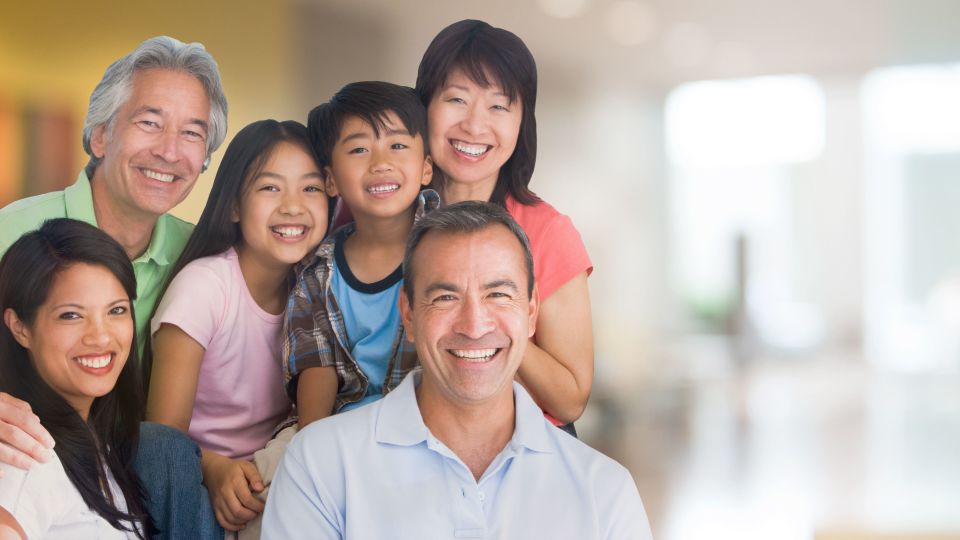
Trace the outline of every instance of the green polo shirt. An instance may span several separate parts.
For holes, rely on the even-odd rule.
[[[161,289],[193,230],[193,225],[171,215],[165,213],[157,220],[147,250],[132,263],[137,281],[137,298],[134,302],[134,309],[139,350],[141,354],[149,331],[149,319],[158,300]],[[90,183],[85,172],[80,172],[76,183],[61,191],[48,193],[16,201],[0,210],[0,256],[23,234],[36,229],[47,219],[63,217],[79,220],[97,226]]]

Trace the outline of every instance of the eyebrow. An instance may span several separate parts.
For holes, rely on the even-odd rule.
[[[86,309],[86,306],[81,304],[71,303],[66,303],[53,306],[53,309],[69,308],[73,308]],[[127,298],[119,298],[121,299],[116,299],[109,303],[108,306],[113,306],[117,304],[124,303],[130,303],[131,301]]]
[[[452,88],[465,92],[469,92],[469,90],[466,86],[454,84],[446,84],[443,88],[443,90],[447,89]],[[497,96],[503,97],[509,100],[510,98],[504,91],[498,91],[493,94]]]
[[[281,181],[286,179],[286,176],[281,174],[269,171],[262,171],[254,177],[251,181],[252,182],[265,178]],[[302,181],[307,180],[322,179],[322,175],[318,170],[301,176],[298,180]]]
[[[372,138],[371,133],[363,131],[355,132],[342,138],[339,142],[341,144],[345,144],[351,141],[359,139],[368,139]],[[395,136],[399,135],[404,136],[411,136],[410,132],[407,129],[390,129],[385,131],[381,130],[381,137],[377,137],[378,139],[384,136]]]
[[[159,116],[163,116],[163,110],[159,108],[150,106],[142,106],[134,111],[130,117],[135,117],[141,114],[146,113],[154,114]],[[205,130],[207,130],[209,124],[207,120],[196,118],[191,118],[186,122],[189,124],[195,124],[200,126]]]
[[[493,289],[507,288],[518,294],[520,290],[515,281],[504,278],[485,283],[481,288],[485,291]],[[424,292],[425,296],[438,291],[461,292],[461,288],[454,284],[449,282],[437,282],[428,286]]]

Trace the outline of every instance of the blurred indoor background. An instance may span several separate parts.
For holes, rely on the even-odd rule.
[[[590,281],[597,347],[595,392],[579,427],[583,439],[623,462],[634,473],[657,539],[960,539],[960,61],[960,0],[490,0],[480,3],[372,0],[170,1],[148,5],[134,2],[6,2],[0,16],[0,204],[71,184],[85,161],[79,134],[89,94],[110,62],[154,34],[203,42],[219,62],[230,107],[230,135],[260,117],[299,119],[346,82],[375,78],[413,85],[420,56],[435,33],[455,19],[480,18],[513,31],[526,41],[540,64],[539,157],[532,188],[578,225],[597,268]],[[221,151],[190,197],[175,213],[195,221],[206,198]]]

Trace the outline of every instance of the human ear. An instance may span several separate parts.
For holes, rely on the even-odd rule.
[[[529,317],[528,338],[532,338],[536,331],[536,324],[539,311],[540,300],[537,285],[535,284],[529,300]]]
[[[433,174],[433,164],[431,156],[425,156],[424,162],[421,183],[424,186],[429,185],[432,180]]]
[[[405,332],[406,338],[409,342],[413,343],[414,339],[412,315],[412,309],[410,305],[409,300],[405,291],[401,289],[398,300],[398,306],[400,311],[402,324]]]
[[[329,197],[335,197],[338,195],[338,191],[334,182],[334,179],[331,167],[326,165],[323,170],[324,183],[326,192]]]
[[[22,346],[27,349],[30,349],[30,342],[31,342],[29,329],[27,327],[19,318],[16,313],[11,307],[4,310],[3,317],[4,323],[10,330],[16,341]]]
[[[90,147],[93,154],[97,159],[101,159],[104,157],[106,142],[106,136],[107,124],[101,124],[96,126],[92,132],[90,140]]]

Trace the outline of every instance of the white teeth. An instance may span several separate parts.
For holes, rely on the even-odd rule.
[[[80,357],[74,358],[78,363],[85,367],[96,369],[106,367],[110,362],[112,355],[107,353],[106,355],[95,357]]]
[[[496,354],[498,349],[494,348],[492,349],[469,349],[463,350],[451,349],[450,351],[453,355],[466,360],[480,362],[488,360]]]
[[[292,227],[273,227],[270,229],[283,237],[301,236],[305,233],[305,227],[301,226],[294,226]]]
[[[369,193],[383,193],[392,192],[397,190],[401,187],[397,184],[381,184],[383,185],[372,186],[366,189]]]
[[[143,174],[148,177],[152,179],[167,183],[173,182],[175,175],[171,174],[167,174],[161,173],[147,169],[142,169]]]
[[[452,142],[454,148],[458,151],[475,157],[483,154],[491,147],[488,145],[472,145],[457,141]]]

